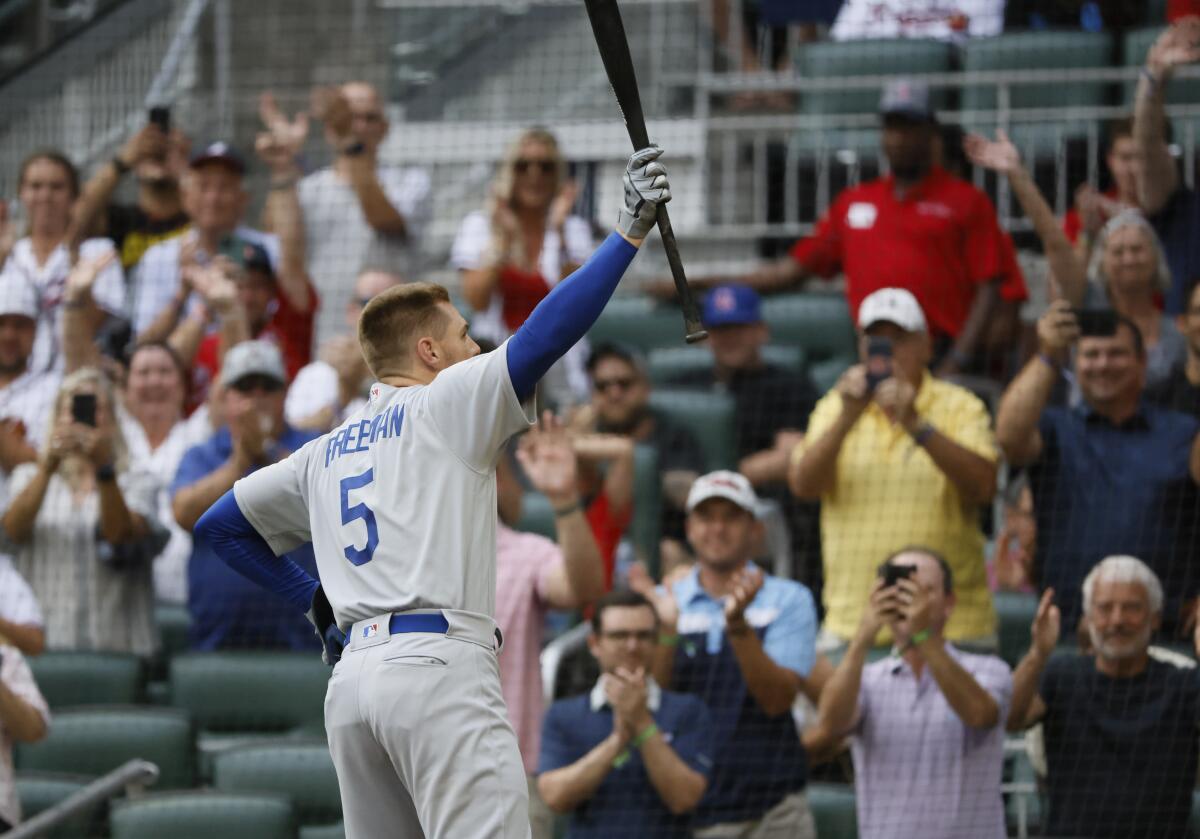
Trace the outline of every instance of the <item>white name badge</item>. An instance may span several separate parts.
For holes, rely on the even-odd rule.
[[[875,205],[867,202],[855,202],[848,207],[847,216],[847,223],[851,228],[858,229],[870,229],[874,224],[877,217],[877,209]]]

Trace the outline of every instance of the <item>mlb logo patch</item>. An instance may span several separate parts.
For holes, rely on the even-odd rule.
[[[362,630],[362,636],[365,640],[371,638],[377,635],[378,631],[378,623],[372,623],[372,624],[364,626]]]

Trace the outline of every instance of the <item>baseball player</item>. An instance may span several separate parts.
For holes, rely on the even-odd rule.
[[[552,290],[518,331],[494,352],[482,356],[444,288],[424,282],[397,286],[378,295],[366,306],[359,320],[359,342],[376,382],[366,406],[335,429],[282,460],[238,481],[199,521],[194,532],[233,568],[289,600],[315,623],[333,669],[325,702],[326,727],[339,781],[348,838],[418,837],[456,839],[529,837],[526,778],[502,701],[496,654],[502,640],[494,622],[496,498],[495,463],[508,438],[535,422],[534,391],[539,378],[594,324],[670,193],[659,147],[648,147],[631,156],[624,174],[624,204],[615,230],[586,264]],[[308,540],[313,543],[321,583],[281,556]]]

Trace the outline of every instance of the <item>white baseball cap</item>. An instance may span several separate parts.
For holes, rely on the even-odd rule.
[[[283,384],[288,383],[283,360],[279,349],[272,343],[262,340],[252,340],[237,344],[226,353],[222,365],[220,376],[221,385],[228,386],[249,375],[260,375],[272,378]]]
[[[726,470],[719,470],[701,476],[695,480],[689,492],[686,504],[686,511],[690,513],[703,502],[712,498],[724,498],[752,514],[756,514],[758,499],[748,479],[739,473]]]
[[[22,277],[10,275],[8,279],[0,284],[0,316],[15,315],[37,320],[39,312],[38,292],[33,284]]]
[[[860,305],[858,315],[858,327],[864,330],[876,323],[884,321],[895,324],[907,332],[914,333],[927,332],[927,323],[921,307],[914,295],[906,289],[894,288],[887,288],[875,291],[866,297]]]

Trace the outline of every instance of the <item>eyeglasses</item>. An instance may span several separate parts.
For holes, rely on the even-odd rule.
[[[614,641],[618,643],[626,643],[630,640],[635,640],[639,643],[645,644],[654,643],[657,639],[657,634],[654,630],[628,631],[619,630],[615,631],[607,631],[602,633],[603,638]]]
[[[384,122],[384,117],[382,113],[373,111],[355,114],[351,117],[370,124],[378,124]]]
[[[626,391],[632,388],[638,381],[632,377],[617,377],[609,379],[595,379],[593,382],[593,389],[599,393],[605,393],[611,388],[615,388],[620,391]]]
[[[240,394],[249,394],[256,391],[260,391],[268,393],[275,393],[283,390],[284,384],[272,377],[259,374],[251,374],[240,378],[230,386]]]
[[[516,160],[514,164],[514,171],[518,174],[525,174],[532,167],[536,167],[542,174],[549,175],[553,173],[557,166],[556,162],[548,159],[541,159],[537,160],[521,158]]]

